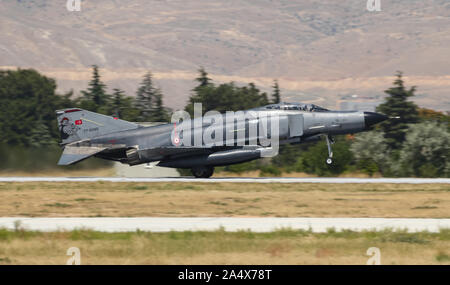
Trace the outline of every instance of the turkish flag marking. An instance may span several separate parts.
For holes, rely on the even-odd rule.
[[[82,124],[82,120],[76,120],[75,123],[77,125],[81,125]]]

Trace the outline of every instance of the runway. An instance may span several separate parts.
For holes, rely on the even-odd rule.
[[[222,228],[226,231],[232,232],[242,230],[249,230],[253,232],[270,232],[278,229],[309,230],[313,232],[324,232],[333,227],[336,231],[347,230],[359,231],[370,230],[378,231],[386,229],[401,230],[407,230],[411,232],[427,231],[432,232],[437,232],[441,229],[450,229],[450,219],[421,219],[399,218],[287,218],[265,217],[248,218],[214,217],[184,218],[145,217],[131,218],[42,218],[6,217],[0,219],[0,227],[12,230],[19,228],[38,231],[68,231],[78,229],[88,229],[106,232],[133,232],[137,230],[155,232],[186,231],[213,231]]]
[[[446,178],[264,178],[241,178],[237,177],[229,178],[215,178],[199,179],[190,177],[170,178],[132,178],[110,177],[0,177],[0,182],[97,182],[101,181],[108,182],[143,182],[147,183],[158,182],[180,182],[213,183],[297,183],[314,183],[337,184],[450,184],[450,179]]]

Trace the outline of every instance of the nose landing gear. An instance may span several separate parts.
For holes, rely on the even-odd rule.
[[[333,159],[333,153],[331,145],[334,144],[335,141],[334,140],[331,136],[327,135],[325,137],[327,143],[328,151],[328,157],[326,161],[327,164],[330,165],[333,163],[332,157]]]

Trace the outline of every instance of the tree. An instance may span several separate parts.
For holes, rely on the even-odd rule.
[[[211,80],[208,76],[208,74],[203,67],[201,67],[198,69],[199,75],[196,79],[197,82],[199,82],[199,84],[194,90],[198,88],[201,88],[207,86],[211,84]]]
[[[296,145],[289,144],[279,145],[279,154],[271,159],[271,163],[277,167],[283,168],[288,171],[295,170],[294,167],[298,159],[301,155],[303,151],[306,151],[306,147],[303,145],[296,144]]]
[[[388,172],[390,157],[387,144],[385,142],[384,136],[382,132],[378,131],[372,131],[370,132],[362,133],[357,135],[355,139],[350,148],[357,163],[357,169],[370,175],[372,175],[377,172],[382,172],[384,175]]]
[[[195,114],[193,109],[194,103],[202,103],[203,111],[202,115],[209,110],[213,110],[209,106],[213,104],[210,102],[211,96],[215,89],[214,83],[210,82],[212,81],[208,76],[208,74],[204,68],[200,67],[198,70],[199,75],[195,80],[199,84],[194,88],[192,90],[193,94],[190,96],[188,104],[185,107],[185,111],[189,112],[192,117]]]
[[[42,75],[33,69],[19,69],[15,70],[0,71],[0,169],[40,170],[47,168],[55,168],[62,151],[57,143],[60,142],[60,134],[56,120],[55,110],[74,107],[75,102],[71,101],[72,91],[62,95],[57,94],[55,80]],[[94,160],[81,163],[82,164],[67,169],[77,169],[88,166],[94,167],[105,166],[105,162],[98,163]]]
[[[134,105],[134,98],[126,95],[123,90],[116,88],[112,90],[113,92],[108,110],[108,114],[119,118],[124,120],[131,121],[137,121],[139,116],[139,112]]]
[[[262,106],[268,104],[267,93],[262,93],[257,89],[253,83],[248,84],[247,86],[239,87],[232,82],[215,86],[211,84],[200,89],[189,98],[189,102],[185,109],[188,112],[193,116],[194,107],[194,103],[202,103],[203,114],[211,110],[215,110],[221,113],[225,113],[227,111],[235,111],[248,109]]]
[[[213,110],[223,113],[227,111],[235,111],[253,108],[268,104],[267,94],[259,91],[253,83],[250,83],[246,86],[240,87],[236,86],[233,82],[221,84],[217,86],[212,83],[206,72],[203,68],[199,68],[199,77],[195,78],[199,85],[192,90],[194,93],[190,96],[189,101],[185,108],[185,111],[189,112],[192,116],[194,112],[194,103],[202,103],[202,115],[208,111]]]
[[[54,111],[63,107],[59,104],[66,101],[55,93],[56,88],[56,84],[54,80],[40,74],[36,71],[32,69],[19,69],[17,70],[0,71],[0,142],[9,145],[29,147],[32,144],[31,137],[36,130],[48,132],[50,139],[56,141],[59,137]]]
[[[399,161],[395,162],[393,167],[398,175],[433,177],[443,176],[450,177],[450,133],[446,125],[433,122],[418,123],[420,124],[411,125],[406,137],[403,147],[400,151]]]
[[[337,140],[333,147],[334,153],[333,164],[329,165],[325,163],[325,162],[328,157],[328,152],[327,145],[322,142],[316,144],[312,146],[305,152],[301,153],[301,155],[298,159],[297,171],[304,171],[308,173],[316,174],[320,176],[337,175],[342,173],[347,170],[349,166],[353,159],[352,152],[350,151],[350,147],[349,142],[342,140]]]
[[[272,97],[272,103],[277,104],[281,102],[281,96],[278,81],[276,80],[274,80],[273,90]]]
[[[157,122],[168,122],[169,120],[169,114],[168,109],[164,107],[163,102],[163,96],[160,90],[158,88],[155,93],[154,102],[152,109],[151,116],[152,121]]]
[[[114,87],[113,92],[111,103],[110,113],[119,118],[122,118],[123,111],[125,98],[124,91],[120,89]]]
[[[443,123],[447,125],[449,130],[450,130],[450,116],[445,114],[444,113],[429,109],[425,108],[419,108],[418,112],[420,117],[421,121],[432,121],[440,123]]]
[[[52,137],[48,128],[44,121],[40,118],[35,124],[34,128],[31,131],[29,139],[29,144],[30,146],[35,148],[48,147],[55,146],[57,145],[55,141]]]
[[[155,97],[155,94],[157,91],[153,84],[152,76],[151,72],[147,72],[144,76],[140,86],[137,91],[136,102],[136,107],[139,111],[139,120],[144,122],[147,121],[151,121],[151,114]]]
[[[169,120],[169,113],[168,109],[164,107],[163,102],[163,94],[160,88],[155,87],[152,78],[152,74],[148,71],[144,76],[142,83],[137,92],[135,104],[136,107],[139,112],[139,116],[138,117],[139,121],[166,122]]]
[[[81,108],[89,110],[95,112],[104,113],[108,113],[109,96],[106,92],[106,86],[101,80],[99,73],[98,66],[93,64],[93,73],[91,81],[89,82],[89,86],[87,90],[81,92],[83,96],[80,103]]]
[[[385,100],[385,102],[377,107],[377,111],[382,113],[390,117],[400,117],[384,121],[380,126],[384,132],[384,136],[390,149],[399,150],[405,140],[405,137],[408,130],[408,124],[416,123],[419,121],[417,105],[407,99],[413,97],[416,89],[413,85],[409,90],[405,89],[404,82],[402,78],[402,72],[398,72],[396,75],[397,77],[393,84],[395,85],[384,92],[389,95]]]
[[[138,109],[135,106],[135,97],[125,96],[121,104],[120,113],[120,118],[128,121],[135,122],[139,121],[139,117],[140,113]]]

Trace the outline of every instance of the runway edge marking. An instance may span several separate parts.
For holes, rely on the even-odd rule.
[[[99,181],[116,183],[125,182],[140,182],[144,183],[171,182],[209,183],[286,183],[315,183],[338,184],[450,184],[450,179],[446,178],[211,178],[207,179],[185,178],[133,178],[111,177],[0,177],[0,182],[101,182]]]

